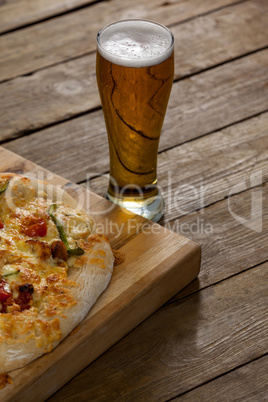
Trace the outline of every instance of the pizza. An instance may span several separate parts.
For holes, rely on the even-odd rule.
[[[0,178],[0,372],[8,372],[23,366],[55,348],[84,318],[101,293],[105,290],[111,278],[114,262],[113,252],[106,237],[94,231],[94,221],[77,203],[69,194],[59,188],[31,178],[11,173],[1,173]]]

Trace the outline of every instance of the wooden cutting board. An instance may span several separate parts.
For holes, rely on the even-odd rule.
[[[100,297],[87,316],[79,326],[54,350],[21,369],[16,370],[10,373],[13,382],[0,391],[0,401],[36,401],[46,399],[84,368],[151,314],[165,302],[178,292],[194,279],[199,274],[201,254],[199,246],[190,240],[172,232],[155,223],[146,220],[136,215],[126,211],[84,188],[80,187],[5,149],[0,146],[0,172],[13,172],[39,178],[60,186],[66,190],[81,203],[96,219],[98,229],[103,229],[110,240],[112,247],[121,250],[125,255],[125,261],[114,269],[112,279],[107,289]]]

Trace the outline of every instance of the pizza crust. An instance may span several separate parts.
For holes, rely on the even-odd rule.
[[[8,317],[6,313],[0,313],[0,372],[8,372],[23,366],[53,349],[82,321],[101,293],[105,290],[109,283],[112,275],[114,259],[112,250],[107,239],[103,236],[95,233],[93,229],[94,223],[93,219],[89,218],[92,225],[91,234],[85,239],[78,240],[79,246],[84,247],[85,253],[81,256],[71,256],[68,260],[68,276],[65,284],[67,307],[56,312],[52,310],[49,316],[44,306],[37,311],[34,307],[16,314],[7,314],[11,319],[7,325],[6,321]],[[0,179],[11,178],[5,197],[1,197],[0,213],[7,213],[11,205],[14,209],[23,204],[22,198],[29,202],[36,197],[42,197],[48,204],[60,202],[84,214],[85,212],[69,194],[58,187],[46,184],[38,180],[13,174],[0,174]],[[7,336],[6,325],[10,327],[10,336]],[[54,299],[58,304],[61,294]],[[40,285],[34,285],[41,290],[42,279]]]

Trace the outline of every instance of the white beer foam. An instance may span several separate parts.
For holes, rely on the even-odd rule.
[[[164,61],[170,56],[173,51],[173,43],[174,41],[172,33],[163,25],[151,21],[143,20],[122,20],[106,26],[100,31],[97,38],[98,50],[101,56],[107,60],[116,64],[128,67],[145,67],[155,65]]]

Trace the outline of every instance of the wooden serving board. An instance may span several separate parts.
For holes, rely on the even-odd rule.
[[[194,279],[199,274],[201,254],[199,246],[190,240],[172,232],[155,223],[146,220],[136,215],[126,211],[84,188],[80,187],[5,149],[0,146],[0,172],[13,172],[44,179],[50,183],[58,185],[65,189],[82,204],[96,219],[98,229],[102,228],[110,240],[112,247],[121,250],[125,255],[125,261],[114,269],[112,279],[108,287],[98,300],[82,323],[54,350],[21,369],[16,370],[10,373],[13,383],[0,390],[0,401],[36,401],[46,399],[84,368],[151,314],[165,302],[178,292]]]

